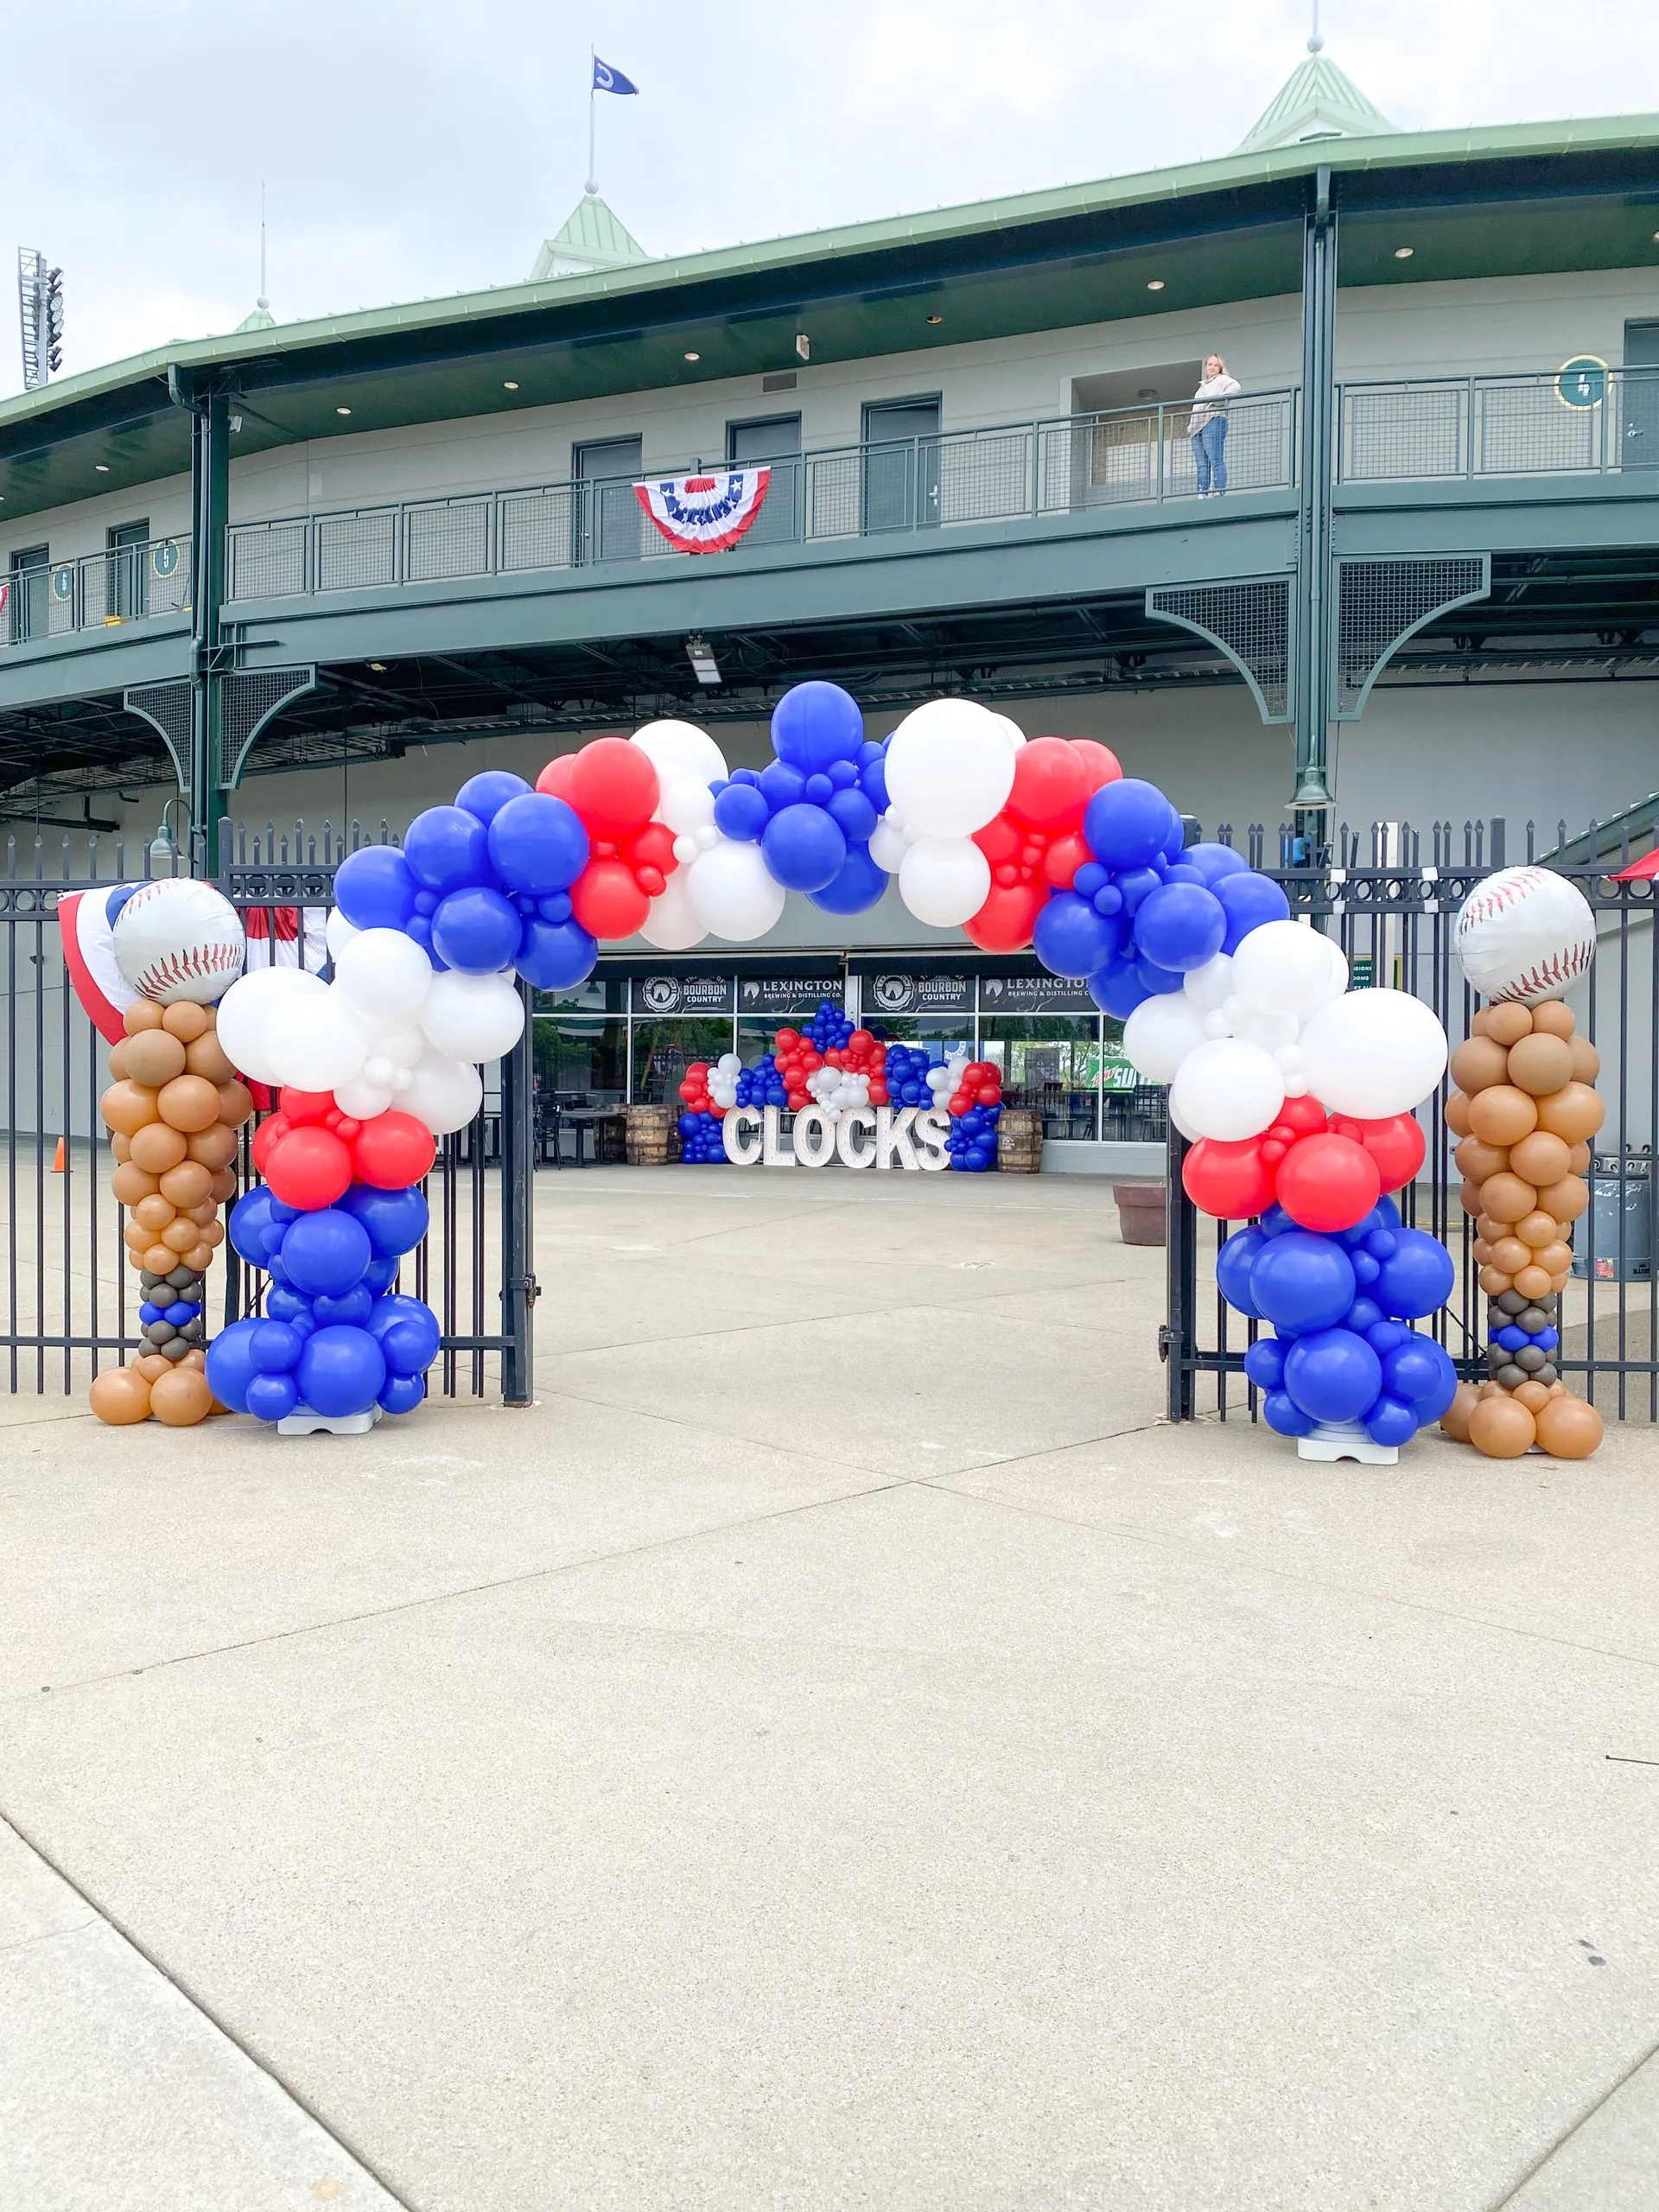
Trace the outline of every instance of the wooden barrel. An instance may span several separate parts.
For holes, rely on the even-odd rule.
[[[1035,1173],[1040,1172],[1043,1136],[1041,1114],[1034,1109],[1003,1107],[999,1119],[997,1154],[999,1171],[1012,1173]]]
[[[1166,1188],[1163,1183],[1114,1184],[1113,1196],[1118,1210],[1122,1240],[1126,1245],[1163,1246],[1166,1239]]]
[[[630,1165],[663,1165],[668,1162],[670,1131],[676,1117],[669,1105],[639,1104],[627,1107],[626,1119],[626,1159]]]

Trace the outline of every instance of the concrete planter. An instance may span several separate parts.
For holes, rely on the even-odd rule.
[[[1114,1184],[1113,1194],[1119,1213],[1122,1241],[1127,1244],[1141,1246],[1163,1246],[1166,1242],[1166,1185],[1162,1183]]]

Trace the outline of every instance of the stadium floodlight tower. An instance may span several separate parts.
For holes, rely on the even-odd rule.
[[[24,385],[26,391],[40,388],[60,368],[64,314],[61,269],[47,267],[43,254],[36,249],[18,249],[18,293]]]

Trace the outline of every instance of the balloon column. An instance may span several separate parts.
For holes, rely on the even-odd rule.
[[[1489,1378],[1477,1387],[1465,1383],[1442,1420],[1447,1433],[1492,1458],[1519,1457],[1535,1443],[1556,1458],[1586,1458],[1603,1440],[1603,1421],[1594,1408],[1569,1394],[1559,1374],[1560,1298],[1572,1267],[1571,1226],[1589,1205],[1590,1141],[1602,1126],[1605,1107],[1594,1089],[1600,1058],[1559,994],[1587,969],[1594,950],[1594,915],[1576,887],[1548,870],[1517,868],[1478,886],[1461,912],[1455,943],[1465,977],[1491,1000],[1474,1014],[1470,1038],[1452,1054],[1445,1122],[1456,1137],[1464,1211],[1476,1221],[1473,1252],[1487,1306]],[[1541,927],[1542,946],[1529,941]]]

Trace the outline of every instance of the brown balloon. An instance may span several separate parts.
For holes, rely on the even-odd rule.
[[[151,1386],[133,1369],[119,1368],[105,1370],[94,1378],[89,1394],[90,1408],[101,1421],[112,1426],[133,1425],[148,1418],[150,1409]]]
[[[1535,1185],[1554,1183],[1571,1172],[1571,1151],[1565,1141],[1548,1131],[1535,1130],[1511,1149],[1509,1157],[1502,1164]]]
[[[218,1207],[209,1196],[195,1205],[180,1209],[181,1214],[200,1227],[217,1221]],[[185,1163],[191,1166],[196,1163]]]
[[[215,1022],[214,1010],[191,1001],[181,1001],[162,1009],[162,1023],[167,1031],[188,1046],[213,1028]]]
[[[218,1086],[233,1079],[235,1070],[213,1033],[209,1032],[201,1035],[188,1046],[186,1056],[186,1067],[189,1072],[200,1076]]]
[[[1471,1135],[1468,1118],[1468,1098],[1461,1090],[1453,1090],[1449,1096],[1443,1109],[1443,1119],[1447,1128],[1459,1137],[1465,1137]]]
[[[1509,1057],[1509,1083],[1537,1098],[1559,1090],[1573,1079],[1573,1048],[1569,1041],[1544,1032],[1523,1038],[1511,1048]]]
[[[160,1232],[159,1242],[180,1255],[194,1247],[201,1240],[201,1232],[198,1224],[180,1215]]]
[[[153,1002],[141,998],[125,1010],[123,1019],[126,1035],[130,1037],[143,1032],[160,1028],[162,1025],[162,1009]]]
[[[133,1082],[157,1090],[185,1071],[185,1046],[162,1028],[127,1039],[124,1051],[127,1077]]]
[[[1575,1019],[1570,1009],[1560,1001],[1547,1001],[1532,1008],[1532,1024],[1534,1031],[1570,1039],[1575,1033]]]
[[[1510,1224],[1497,1223],[1484,1213],[1477,1214],[1475,1227],[1477,1236],[1490,1244],[1494,1244],[1510,1233]]]
[[[1586,1402],[1565,1394],[1553,1398],[1537,1419],[1537,1440],[1550,1455],[1558,1459],[1576,1459],[1590,1456],[1602,1442],[1605,1432],[1601,1414]]]
[[[204,1272],[213,1264],[213,1247],[204,1243],[193,1247],[180,1255],[182,1263],[199,1274]]]
[[[214,1250],[223,1242],[226,1235],[224,1224],[215,1216],[202,1225],[201,1243]]]
[[[1507,1051],[1488,1037],[1472,1037],[1459,1046],[1450,1058],[1451,1079],[1459,1090],[1472,1096],[1489,1088],[1507,1081]]]
[[[157,1096],[157,1107],[162,1121],[189,1136],[205,1131],[220,1119],[219,1091],[203,1077],[181,1073],[162,1087]]]
[[[141,1255],[147,1251],[152,1240],[152,1233],[135,1222],[129,1222],[123,1229],[123,1240],[129,1250]]]
[[[1601,1063],[1599,1053],[1595,1046],[1586,1039],[1574,1038],[1570,1044],[1572,1058],[1572,1079],[1587,1084],[1593,1084],[1599,1074]]]
[[[1460,1187],[1460,1201],[1465,1213],[1473,1214],[1478,1212],[1480,1185],[1469,1181],[1465,1181]]]
[[[1592,1157],[1592,1149],[1587,1142],[1580,1141],[1570,1146],[1567,1173],[1585,1176],[1589,1171]]]
[[[216,1123],[191,1136],[188,1141],[188,1156],[215,1171],[226,1167],[237,1156],[238,1143],[237,1132],[223,1124]]]
[[[233,1198],[238,1193],[238,1179],[233,1168],[227,1167],[215,1172],[212,1177],[211,1194],[217,1204],[222,1205]]]
[[[1535,1187],[1511,1173],[1504,1173],[1489,1179],[1481,1187],[1481,1205],[1483,1212],[1493,1219],[1510,1225],[1535,1210],[1538,1198]]]
[[[130,1073],[126,1057],[126,1039],[124,1039],[111,1046],[107,1058],[110,1077],[114,1082],[130,1077]]]
[[[133,1208],[133,1222],[150,1233],[151,1237],[162,1235],[177,1217],[178,1209],[158,1191],[155,1193],[143,1198]]]
[[[1515,1235],[1517,1240],[1529,1249],[1529,1261],[1533,1253],[1553,1243],[1560,1235],[1560,1224],[1555,1217],[1541,1207],[1516,1224]]]
[[[1581,1083],[1572,1080],[1560,1089],[1537,1100],[1538,1125],[1566,1140],[1569,1145],[1591,1139],[1600,1129],[1605,1116],[1605,1107],[1596,1090]]]
[[[111,1085],[99,1098],[100,1115],[111,1129],[130,1137],[157,1119],[156,1090],[124,1079]]]
[[[1488,1379],[1478,1384],[1476,1389],[1477,1400],[1481,1401],[1491,1396],[1503,1395],[1502,1387],[1494,1381]]]
[[[1488,1008],[1484,1034],[1507,1049],[1531,1033],[1534,1025],[1530,1010],[1519,1004],[1505,1002]]]
[[[1471,1415],[1468,1439],[1483,1455],[1497,1459],[1512,1459],[1524,1455],[1537,1437],[1534,1414],[1514,1397],[1501,1393],[1480,1401]]]
[[[1514,1287],[1518,1294],[1531,1300],[1535,1300],[1550,1295],[1551,1280],[1548,1273],[1534,1262],[1515,1272]]]
[[[1532,1252],[1530,1247],[1513,1234],[1503,1237],[1491,1246],[1491,1265],[1510,1274],[1532,1264]]]
[[[110,1139],[111,1151],[118,1163],[125,1164],[130,1158],[130,1141],[124,1133],[113,1132]]]
[[[1441,1417],[1440,1426],[1445,1433],[1457,1442],[1466,1443],[1469,1440],[1469,1421],[1477,1401],[1476,1387],[1467,1382],[1460,1382],[1457,1387],[1453,1399]]]
[[[1509,1148],[1487,1144],[1471,1135],[1458,1145],[1454,1156],[1459,1171],[1465,1180],[1478,1185],[1492,1175],[1510,1168],[1513,1166]]]
[[[129,1161],[118,1166],[111,1179],[111,1193],[118,1204],[129,1207],[134,1206],[142,1199],[156,1192],[158,1187],[156,1178],[145,1173]]]
[[[133,1161],[147,1172],[159,1176],[181,1162],[185,1158],[188,1141],[182,1133],[158,1121],[137,1130],[130,1141]]]
[[[1478,1277],[1479,1288],[1489,1297],[1498,1297],[1513,1287],[1513,1278],[1510,1274],[1493,1267],[1481,1268]]]
[[[1471,1244],[1471,1257],[1478,1269],[1493,1265],[1493,1249],[1477,1237]]]
[[[1479,1141],[1497,1147],[1511,1147],[1527,1136],[1538,1125],[1538,1106],[1530,1095],[1512,1085],[1503,1084],[1487,1088],[1471,1100],[1470,1116],[1472,1132]]]
[[[150,1389],[150,1411],[163,1425],[175,1427],[193,1426],[207,1417],[213,1395],[202,1371],[180,1363],[171,1375],[160,1378]]]
[[[1590,1201],[1589,1185],[1585,1178],[1569,1175],[1538,1192],[1539,1208],[1553,1216],[1559,1224],[1567,1224],[1577,1219],[1587,1210]]]
[[[251,1090],[238,1080],[233,1079],[219,1085],[217,1090],[219,1120],[227,1127],[238,1128],[251,1116],[255,1109]]]
[[[1565,1240],[1559,1240],[1535,1252],[1533,1264],[1542,1269],[1553,1279],[1570,1268],[1572,1259],[1572,1249]]]
[[[143,1377],[147,1382],[152,1383],[162,1374],[169,1371],[173,1363],[158,1351],[140,1356],[129,1363],[131,1368]]]
[[[1549,1386],[1530,1380],[1517,1386],[1512,1394],[1515,1399],[1534,1414],[1535,1418],[1550,1401]]]
[[[160,1185],[161,1193],[181,1210],[201,1205],[211,1198],[213,1178],[212,1172],[201,1164],[188,1159],[162,1176]]]

